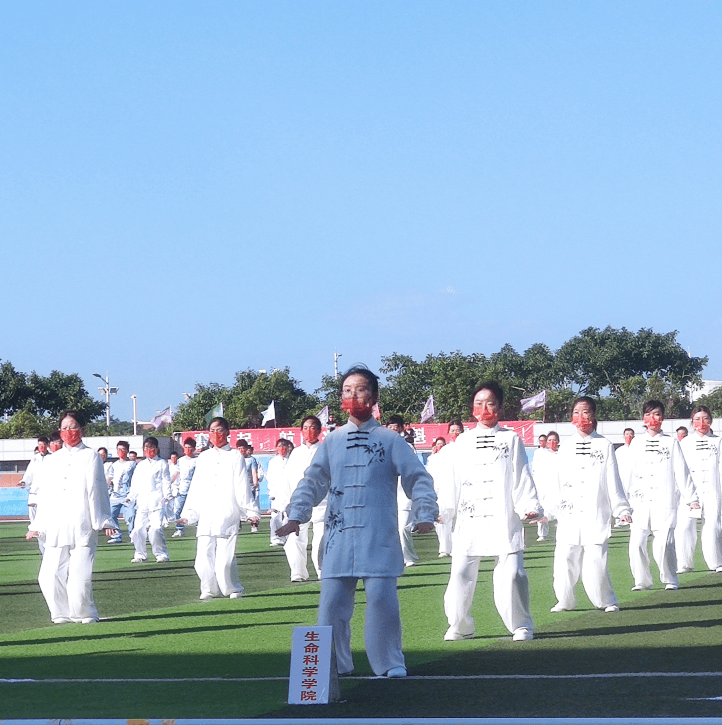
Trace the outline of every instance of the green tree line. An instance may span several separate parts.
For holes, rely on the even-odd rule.
[[[397,351],[383,358],[380,372],[385,379],[380,390],[380,405],[384,417],[395,413],[417,423],[428,395],[434,394],[438,422],[470,417],[470,393],[482,380],[497,379],[507,392],[502,419],[542,419],[542,410],[522,414],[519,400],[547,390],[546,420],[552,422],[569,420],[572,401],[581,394],[597,398],[599,419],[618,420],[640,418],[643,401],[652,398],[664,401],[669,417],[685,417],[691,412],[690,390],[700,386],[707,357],[691,357],[677,341],[677,332],[658,333],[646,328],[639,330],[588,327],[554,351],[542,343],[536,343],[520,354],[510,344],[491,354],[457,352],[430,354],[418,361]],[[236,373],[233,385],[196,383],[194,396],[176,408],[173,430],[203,429],[207,413],[222,402],[225,416],[234,428],[258,427],[271,400],[275,401],[276,427],[298,425],[306,414],[315,414],[326,405],[339,423],[347,419],[340,409],[340,380],[325,374],[318,389],[310,393],[302,389],[288,367],[268,374],[247,369]],[[130,424],[113,421],[110,432],[99,419],[104,414],[105,404],[91,399],[78,375],[53,371],[48,377],[17,372],[9,362],[0,363],[0,414],[9,419],[0,425],[0,437],[29,437],[53,430],[56,416],[65,408],[79,408],[92,422],[89,433],[127,432]],[[708,405],[715,415],[722,415],[722,389],[697,401]]]

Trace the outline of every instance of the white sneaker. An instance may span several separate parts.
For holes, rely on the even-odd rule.
[[[291,577],[291,582],[307,582],[308,580],[308,578],[304,578],[300,576],[295,576],[297,577]]]
[[[403,678],[407,676],[407,670],[403,667],[396,667],[392,668],[386,672],[386,678]]]
[[[232,592],[229,596],[230,599],[238,599],[242,598],[243,594],[243,592]]]
[[[606,607],[605,606],[604,612],[606,613],[610,613],[619,612],[620,610],[619,606],[617,605],[611,605]]]
[[[169,562],[169,556],[167,555],[159,555],[156,559],[157,563],[164,563]]]
[[[672,584],[666,584],[665,589],[669,591],[678,590],[678,585]]]
[[[177,530],[172,534],[172,538],[179,538],[183,536],[183,531],[181,530]]]
[[[213,595],[209,593],[202,593],[199,598],[200,600],[205,602],[210,601],[214,599]]]
[[[676,573],[679,574],[689,573],[695,570],[694,569],[693,567],[680,567],[682,568],[678,569]]]
[[[543,536],[539,536],[537,539],[537,542],[543,542],[547,540],[547,537]]]
[[[412,561],[408,561],[406,562],[405,562],[404,566],[407,568],[415,566],[416,562]]]
[[[722,566],[720,566],[715,569],[716,573],[722,573]]]
[[[131,559],[131,563],[143,563],[147,561],[147,558],[136,555]]]
[[[533,640],[533,633],[528,628],[522,627],[515,630],[512,637],[513,641],[528,641]]]
[[[452,554],[443,552],[444,553],[439,553],[438,558],[448,558],[452,556],[450,555]]]
[[[83,618],[81,621],[82,624],[88,624],[95,623],[99,621],[99,619],[94,617],[86,617],[88,618]]]
[[[646,591],[651,589],[651,586],[648,586],[636,585],[632,587],[631,591]]]
[[[458,641],[470,639],[474,638],[474,633],[466,634],[462,634],[452,631],[450,628],[444,635],[444,641]]]
[[[560,603],[558,603],[552,607],[550,611],[553,613],[557,613],[565,611],[569,611]]]
[[[72,623],[72,619],[65,617],[57,617],[53,619],[52,618],[52,623],[55,624],[67,624]]]

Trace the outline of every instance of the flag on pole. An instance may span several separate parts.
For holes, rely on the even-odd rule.
[[[321,423],[322,428],[327,427],[329,416],[329,408],[327,404],[317,415]]]
[[[263,418],[262,419],[261,427],[265,426],[267,422],[271,421],[275,421],[276,417],[275,408],[275,401],[272,401],[268,408],[264,411],[262,413]]]
[[[380,407],[378,403],[375,403],[372,409],[372,414],[375,420],[377,420],[377,421],[381,419],[381,412]]]
[[[204,417],[205,423],[209,426],[212,419],[216,417],[223,417],[223,404],[224,403],[220,402],[209,411]]]
[[[431,419],[435,417],[435,407],[433,394],[428,397],[426,402],[422,411],[420,421],[422,424]]]
[[[527,413],[545,407],[546,401],[546,390],[543,390],[542,392],[528,398],[525,398],[520,401],[521,405],[521,411]]]
[[[158,430],[167,424],[171,424],[173,419],[172,414],[172,407],[170,406],[162,411],[156,413],[156,416],[152,419],[151,423],[156,430]]]

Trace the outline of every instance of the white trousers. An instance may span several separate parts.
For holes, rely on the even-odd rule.
[[[439,543],[439,554],[451,554],[452,548],[452,532],[453,526],[451,521],[446,523],[442,522],[435,522],[435,528]]]
[[[374,674],[382,675],[392,668],[405,666],[401,640],[401,626],[397,587],[397,579],[393,577],[368,577],[363,579],[367,602],[366,606],[364,631],[366,652]],[[353,614],[356,588],[358,579],[354,577],[326,578],[322,582],[317,625],[332,626],[334,643],[336,652],[338,672],[343,674],[353,671],[350,621]]]
[[[598,609],[618,604],[610,579],[607,562],[608,556],[608,541],[603,544],[571,545],[556,543],[553,572],[554,578],[554,589],[558,602],[566,609],[574,609],[576,605],[575,587],[580,578],[591,602]]]
[[[664,584],[671,584],[678,585],[677,570],[677,562],[673,529],[655,530],[636,528],[633,523],[630,528],[629,551],[631,571],[636,585],[647,588],[653,585],[648,550],[648,537],[653,534],[652,552],[660,573],[660,581]]]
[[[153,554],[157,558],[161,556],[168,556],[168,552],[162,526],[163,509],[152,510],[144,509],[137,509],[134,525],[130,537],[138,557],[147,558],[146,545],[149,538]]]
[[[694,555],[698,538],[697,525],[698,519],[690,517],[680,511],[674,533],[678,571],[685,570],[692,570],[694,566]],[[701,535],[702,553],[709,569],[715,570],[722,565],[722,529],[719,517],[703,517]],[[685,505],[684,509],[690,510]]]
[[[418,562],[419,558],[415,550],[412,533],[415,518],[413,510],[399,509],[398,514],[399,532],[403,556],[405,564],[414,563]]]
[[[549,534],[549,522],[537,522],[537,533],[539,538],[548,538]]]
[[[36,504],[28,504],[28,508],[29,520],[31,524],[33,522],[37,513],[37,508]],[[40,533],[36,538],[41,554],[44,554],[45,542],[45,534]]]
[[[523,563],[523,552],[515,552],[494,557],[495,565],[493,575],[494,601],[498,612],[506,628],[512,633],[519,628],[525,628],[533,632],[533,622],[530,612],[530,602],[528,578]],[[452,559],[450,579],[444,598],[444,606],[449,625],[449,634],[473,635],[475,631],[474,621],[470,614],[477,582],[480,557],[476,556],[458,555],[452,553]]]
[[[324,521],[319,522],[308,522],[300,525],[298,537],[294,534],[288,536],[284,548],[290,569],[291,579],[301,578],[306,581],[309,577],[307,550],[310,526],[313,526],[312,541],[312,560],[318,579],[321,579],[321,567],[319,559],[321,541],[324,529]]]
[[[97,532],[94,532],[87,546],[69,546],[55,547],[46,545],[38,577],[40,587],[50,611],[51,619],[66,618],[78,622],[86,618],[98,618],[98,612],[94,602],[92,584],[92,573],[95,553],[97,546]]]
[[[199,577],[200,581],[201,596],[208,595],[216,597],[227,596],[235,592],[242,592],[244,589],[240,581],[237,562],[235,554],[238,534],[237,533],[227,537],[215,536],[197,536],[197,551],[195,561],[195,570]]]

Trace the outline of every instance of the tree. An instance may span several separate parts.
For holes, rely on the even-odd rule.
[[[275,427],[298,425],[305,415],[318,413],[320,402],[316,396],[307,394],[290,375],[289,367],[282,370],[274,370],[270,375],[249,370],[237,372],[234,386],[228,387],[213,383],[208,385],[196,384],[196,391],[191,400],[179,406],[174,419],[174,429],[197,430],[206,428],[205,415],[219,404],[223,403],[224,416],[233,428],[260,427],[263,412],[274,400],[276,416]]]
[[[28,395],[26,378],[25,374],[18,372],[8,360],[0,365],[0,414],[4,415],[14,413],[21,409],[27,399]]]

